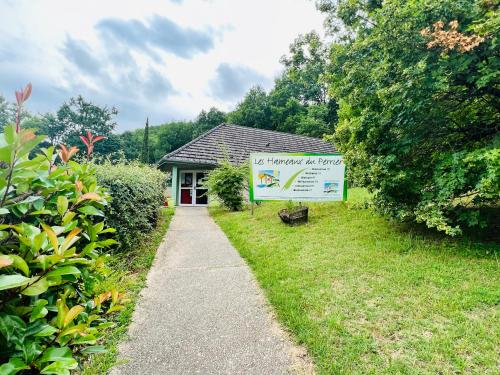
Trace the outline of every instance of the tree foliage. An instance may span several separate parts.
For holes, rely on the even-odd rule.
[[[229,114],[228,118],[230,123],[251,127],[263,129],[273,129],[273,125],[271,121],[271,113],[269,100],[266,92],[261,86],[255,86],[250,89],[241,102],[234,111]]]
[[[144,163],[149,163],[150,161],[150,154],[149,133],[149,120],[147,117],[144,130],[143,141],[142,149],[141,154],[141,161]]]
[[[47,147],[51,145],[68,144],[84,146],[80,139],[80,135],[89,131],[93,134],[103,135],[107,138],[95,145],[94,153],[98,155],[109,155],[122,149],[122,146],[119,137],[113,133],[116,127],[115,117],[118,112],[115,107],[100,106],[88,101],[81,96],[70,99],[67,103],[63,103],[56,113],[47,113],[34,116],[24,113],[23,127],[28,128],[32,128],[39,134],[43,134],[46,136],[45,140],[41,145]]]
[[[195,120],[195,128],[193,133],[193,137],[196,137],[217,126],[227,121],[227,114],[221,111],[214,107],[213,107],[208,111],[202,110]]]
[[[0,93],[0,131],[2,131],[5,125],[9,124],[14,122],[13,114],[11,105]]]
[[[171,122],[165,124],[148,127],[149,155],[149,164],[157,163],[164,155],[183,145],[193,139],[194,135],[194,126],[192,122]],[[135,129],[137,130],[127,131],[117,136],[121,145],[121,149],[126,160],[141,160],[141,155],[144,138],[144,129]]]
[[[182,146],[203,133],[219,125],[227,120],[227,114],[215,108],[211,108],[209,111],[202,110],[194,121],[176,121],[154,126],[148,126],[149,157],[147,163],[152,164],[156,163],[166,154]],[[145,134],[145,129],[130,130],[118,135],[124,155],[127,160],[142,160],[141,152],[143,145]]]
[[[452,235],[459,234],[464,227],[487,225],[486,209],[497,208],[500,194],[499,105],[499,78],[498,39],[500,15],[496,4],[486,1],[444,1],[436,2],[391,0],[382,2],[325,1],[330,18],[342,22],[346,30],[351,30],[351,40],[332,45],[332,63],[328,73],[332,95],[340,102],[339,125],[334,136],[337,145],[345,155],[351,172],[357,183],[367,186],[376,192],[375,204],[380,211],[402,220],[417,220]],[[463,44],[468,41],[474,44],[465,48]]]
[[[233,112],[228,114],[229,122],[245,126],[320,137],[333,131],[337,122],[337,103],[329,96],[325,79],[325,74],[328,63],[328,49],[316,32],[301,35],[290,45],[290,54],[283,56],[280,60],[284,67],[282,74],[275,80],[275,84],[268,94],[262,87],[254,87],[248,92]]]

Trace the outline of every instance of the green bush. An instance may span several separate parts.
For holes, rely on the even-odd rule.
[[[32,157],[28,156],[44,137],[36,137],[32,131],[20,129],[19,120],[17,125],[6,126],[0,137],[0,364],[0,374],[15,374],[19,372],[34,374],[67,374],[78,366],[78,360],[81,356],[105,350],[101,345],[97,345],[102,337],[102,330],[110,325],[106,316],[123,307],[117,304],[121,298],[115,290],[94,296],[95,287],[101,278],[100,269],[105,259],[100,250],[116,243],[113,239],[105,238],[114,230],[106,225],[103,211],[108,203],[108,193],[97,182],[91,165],[77,163],[69,160],[76,148],[67,150],[63,145],[58,156],[53,147],[45,149]],[[19,94],[19,107],[29,94]]]
[[[224,161],[215,169],[209,172],[205,184],[209,191],[209,194],[215,195],[218,200],[227,208],[233,211],[241,210],[243,206],[243,192],[245,188],[248,174],[246,165],[240,166],[232,165],[229,161]]]
[[[106,211],[106,215],[109,225],[116,228],[118,236],[122,249],[130,248],[140,237],[154,229],[159,217],[159,211],[165,200],[166,174],[155,168],[137,163],[124,164],[126,163],[113,164],[107,162],[95,166],[98,181],[109,190],[112,200]]]
[[[333,140],[345,156],[350,178],[374,192],[374,206],[382,213],[403,221],[415,220],[452,236],[472,227],[494,227],[494,217],[490,221],[490,212],[498,210],[500,192],[499,77],[500,62],[498,55],[500,9],[495,1],[459,1],[453,0],[431,1],[410,1],[402,0],[361,2],[322,0],[323,9],[347,30],[354,31],[349,42],[336,44],[332,48],[329,78],[330,92],[339,102],[339,123]]]

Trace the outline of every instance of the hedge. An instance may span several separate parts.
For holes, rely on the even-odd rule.
[[[117,237],[120,242],[121,249],[125,250],[137,243],[137,239],[154,229],[159,217],[159,211],[165,200],[165,192],[167,175],[155,168],[140,164],[136,162],[128,164],[123,163],[113,164],[108,162],[96,166],[96,173],[99,183],[107,188],[111,195],[112,199],[106,213],[108,224],[117,230]]]

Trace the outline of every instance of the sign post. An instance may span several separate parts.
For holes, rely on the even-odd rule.
[[[341,154],[281,153],[255,153],[250,155],[250,202],[260,201],[289,200],[301,202],[308,201],[339,201],[347,199],[347,193],[346,168]]]

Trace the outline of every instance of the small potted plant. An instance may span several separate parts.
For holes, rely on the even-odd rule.
[[[299,205],[295,205],[292,201],[289,201],[287,207],[279,211],[278,214],[282,221],[287,224],[292,226],[302,224],[308,222],[308,206],[302,206],[299,202]]]

